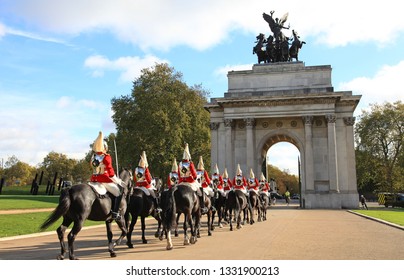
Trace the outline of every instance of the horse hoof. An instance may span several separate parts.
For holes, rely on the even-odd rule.
[[[132,244],[127,244],[128,248],[134,248],[134,245]]]
[[[189,245],[190,244],[189,240],[184,240],[183,246],[184,245]]]
[[[162,241],[163,240],[163,236],[159,236],[159,240]]]
[[[111,252],[110,255],[110,257],[116,257],[117,256],[115,252]]]
[[[197,238],[195,237],[191,237],[191,241],[190,239],[191,244],[195,244],[197,242]]]
[[[233,228],[231,226],[230,231],[233,231]]]
[[[156,231],[155,236],[157,239],[160,235],[160,233],[158,232],[157,233]]]
[[[173,248],[173,246],[167,246],[166,249],[168,250],[172,250]]]
[[[143,240],[142,242],[143,244],[147,244],[149,242],[147,240]]]
[[[62,255],[58,255],[57,258],[57,260],[64,260],[64,256]]]
[[[210,232],[208,232],[208,236],[212,236],[212,233]]]

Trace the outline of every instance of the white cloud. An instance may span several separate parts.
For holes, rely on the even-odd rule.
[[[120,79],[123,82],[128,82],[133,81],[134,77],[140,76],[142,69],[151,67],[155,65],[155,63],[163,63],[169,61],[161,59],[151,55],[147,55],[143,58],[137,57],[121,57],[115,60],[110,60],[104,56],[98,55],[94,55],[87,58],[84,63],[84,66],[88,68],[93,70],[92,75],[94,77],[100,77],[104,76],[105,71],[117,71],[121,72]]]
[[[267,155],[267,163],[277,167],[283,171],[288,170],[290,174],[298,175],[298,157],[300,157],[300,153],[298,149],[293,145],[285,142],[281,142],[274,145],[268,150]]]
[[[229,71],[247,70],[251,70],[252,68],[252,64],[241,64],[237,65],[226,65],[217,69],[214,70],[214,75],[218,77],[226,78],[227,80],[227,75]]]
[[[274,17],[281,17],[284,13],[289,12],[288,23],[300,33],[304,38],[310,36],[316,37],[318,42],[332,46],[338,46],[356,42],[373,41],[382,44],[392,41],[399,33],[404,31],[404,23],[400,9],[390,8],[396,6],[396,0],[388,0],[370,5],[368,1],[362,0],[354,1],[348,0],[332,1],[308,0],[304,1],[296,0],[290,0],[286,6],[283,2],[269,4],[264,0],[221,0],[191,1],[139,0],[135,1],[127,0],[122,0],[118,3],[109,1],[89,0],[85,1],[77,0],[60,1],[48,0],[24,0],[9,5],[15,5],[8,9],[16,16],[37,27],[39,31],[75,35],[95,30],[109,31],[123,41],[137,45],[144,49],[157,48],[167,50],[178,45],[186,45],[199,50],[207,49],[227,39],[230,33],[235,30],[254,33],[261,32],[269,33],[268,25],[261,16],[263,12],[275,11]]]
[[[89,146],[95,138],[99,130],[103,130],[106,135],[115,131],[111,118],[110,105],[90,100],[78,100],[73,97],[67,96],[63,96],[55,100],[48,99],[44,96],[39,96],[35,94],[24,94],[5,92],[0,92],[3,104],[9,104],[9,106],[3,106],[0,112],[0,118],[8,121],[2,123],[2,130],[8,133],[0,133],[0,159],[6,160],[10,157],[14,155],[20,160],[29,164],[34,165],[40,163],[47,154],[52,151],[65,154],[69,157],[80,159],[84,157],[85,153],[89,151]]]
[[[342,83],[338,86],[338,90],[348,90],[353,92],[353,94],[363,95],[358,106],[359,109],[364,109],[368,108],[370,104],[376,103],[381,104],[385,102],[392,102],[403,99],[404,91],[401,84],[404,76],[404,60],[395,65],[391,66],[387,65],[383,66],[373,77],[359,77],[347,82]]]

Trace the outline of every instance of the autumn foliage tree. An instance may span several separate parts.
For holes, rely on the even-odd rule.
[[[134,169],[139,161],[142,151],[146,152],[152,176],[166,177],[170,171],[173,158],[181,160],[185,142],[189,144],[190,152],[194,161],[203,156],[206,170],[209,170],[210,156],[210,143],[209,114],[203,107],[207,101],[208,93],[200,85],[189,87],[182,79],[182,74],[165,64],[156,64],[153,68],[142,69],[141,76],[134,81],[131,94],[112,99],[113,119],[117,129],[116,138],[118,153],[119,165]]]

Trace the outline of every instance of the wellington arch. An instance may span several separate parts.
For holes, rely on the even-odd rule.
[[[267,64],[254,64],[251,70],[232,71],[228,72],[228,89],[223,98],[213,98],[204,106],[210,113],[211,143],[211,167],[217,164],[221,172],[227,167],[230,178],[234,176],[238,163],[245,175],[252,168],[255,174],[260,174],[262,163],[269,148],[277,142],[289,142],[299,150],[301,157],[300,171],[301,175],[301,200],[304,208],[328,208],[337,209],[358,207],[353,127],[355,120],[353,114],[360,100],[361,95],[353,95],[351,91],[334,91],[331,81],[331,65],[307,66],[302,62],[280,62]]]

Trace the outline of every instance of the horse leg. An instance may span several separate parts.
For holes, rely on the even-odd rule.
[[[228,215],[229,221],[230,231],[233,231],[233,228],[232,215],[233,210],[231,209],[229,209],[229,211]]]
[[[167,244],[166,248],[167,250],[171,250],[173,247],[173,245],[171,235],[171,230],[168,230],[166,231],[167,235]]]
[[[114,251],[114,243],[112,242],[113,236],[111,225],[112,221],[110,220],[105,222],[106,226],[107,235],[108,241],[108,250],[110,254],[110,257],[116,257],[116,253]]]
[[[158,223],[157,231],[156,231],[154,236],[157,238],[161,235],[161,230],[162,222],[160,217],[159,217],[155,219],[159,222]]]
[[[126,243],[129,248],[134,248],[134,246],[132,242],[132,234],[137,221],[138,217],[137,215],[132,214],[132,219],[130,224],[129,229],[127,233],[127,243]]]
[[[142,240],[143,244],[147,244],[147,240],[145,236],[145,231],[146,227],[145,218],[144,216],[141,216],[141,224],[142,236]]]
[[[212,225],[211,223],[213,219],[212,215],[213,215],[212,211],[210,210],[207,215],[207,218],[208,222],[207,220],[208,230],[208,236],[211,236],[212,235],[211,230]]]
[[[61,253],[57,257],[58,260],[63,260],[66,252],[66,247],[64,239],[64,235],[66,230],[68,227],[72,222],[72,220],[67,218],[63,218],[63,220],[62,224],[58,227],[56,231],[58,236],[61,248]]]
[[[115,241],[114,246],[119,245],[120,245],[124,237],[127,236],[127,224],[125,220],[123,219],[121,219],[116,222],[121,230],[121,234],[119,238]]]
[[[197,237],[200,237],[199,233],[201,222],[201,215],[197,211],[194,218],[196,219],[191,219],[191,222],[194,222],[194,224],[191,223],[191,244],[195,244],[197,241]],[[198,236],[197,234],[198,231]]]
[[[174,232],[175,233],[175,237],[178,237],[178,225],[181,213],[178,213],[176,219],[176,224]]]
[[[189,220],[188,222],[188,218],[190,220],[192,220],[192,216],[191,218],[190,215],[184,213],[184,221],[183,225],[184,237],[184,245],[188,245],[190,244],[189,242],[189,238],[187,232],[187,223],[190,223],[191,224]]]
[[[79,259],[75,257],[74,252],[74,242],[76,237],[81,230],[84,222],[84,220],[77,220],[79,221],[75,221],[73,226],[71,230],[68,235],[68,239],[69,255],[69,259],[71,260],[75,260]]]

